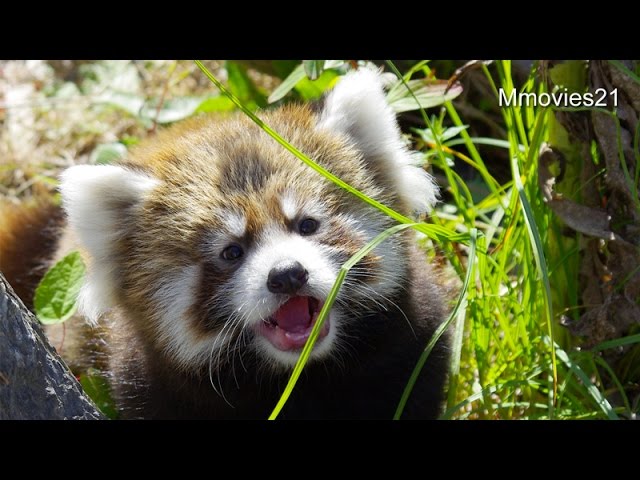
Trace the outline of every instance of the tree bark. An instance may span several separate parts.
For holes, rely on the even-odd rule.
[[[49,343],[37,320],[16,295],[2,274],[0,272],[0,419],[101,419],[105,418],[86,395],[79,383]]]

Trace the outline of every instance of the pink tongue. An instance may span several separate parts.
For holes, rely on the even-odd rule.
[[[306,331],[311,323],[312,318],[309,312],[309,297],[304,297],[298,296],[290,299],[284,304],[273,314],[273,318],[276,322],[279,328],[291,332],[301,332]]]

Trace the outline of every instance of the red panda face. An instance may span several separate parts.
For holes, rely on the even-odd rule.
[[[171,363],[184,370],[221,369],[248,351],[276,369],[294,366],[343,263],[378,234],[393,225],[393,220],[342,190],[299,161],[248,120],[239,116],[225,120],[207,118],[184,122],[140,147],[129,160],[117,166],[76,166],[64,173],[61,189],[70,224],[89,257],[89,275],[81,296],[81,308],[91,320],[116,307]],[[369,69],[349,74],[329,96],[320,115],[303,106],[287,107],[261,114],[265,122],[322,166],[366,194],[403,213],[421,210],[434,201],[435,190],[429,177],[402,143],[393,114],[384,99],[380,77]],[[348,347],[350,326],[368,312],[392,308],[407,269],[403,262],[406,238],[396,236],[370,254],[351,270],[322,329],[311,359],[316,362],[337,356]]]
[[[202,263],[199,302],[203,308],[199,313],[199,324],[205,328],[220,329],[239,344],[253,343],[263,356],[283,365],[293,365],[306,341],[343,263],[372,238],[374,221],[382,230],[389,221],[374,212],[358,211],[341,192],[328,188],[317,196],[296,188],[290,183],[284,188],[266,189],[254,198],[249,194],[233,209],[226,209],[219,228],[209,229],[201,238]],[[343,309],[348,306],[345,295],[354,300],[361,297],[363,306],[370,302],[366,299],[392,293],[369,286],[383,287],[382,277],[375,274],[384,269],[378,257],[372,256],[356,268],[349,280],[352,292],[343,291],[322,329],[314,353],[314,358],[323,356],[330,352],[345,321]],[[312,185],[317,182],[311,170],[307,169],[297,179]],[[386,275],[402,276],[401,264],[387,269]],[[397,262],[396,255],[389,255],[388,262]]]
[[[165,179],[151,190],[135,215],[134,228],[123,246],[119,271],[125,297],[120,304],[148,306],[142,317],[153,319],[154,330],[149,334],[180,363],[188,367],[210,361],[214,366],[249,350],[276,367],[293,366],[339,273],[340,266],[376,235],[392,225],[392,221],[329,182],[264,136],[258,129],[247,123],[240,138],[232,138],[234,146],[223,153],[224,140],[211,136],[206,145],[177,156],[186,160],[173,160],[172,173],[161,176],[156,171],[152,176]],[[386,304],[405,273],[400,258],[403,246],[397,240],[388,246],[383,257],[376,251],[355,267],[322,329],[311,359],[324,358],[341,345],[341,333],[350,318]],[[280,130],[291,129],[289,138],[307,153],[313,148],[316,160],[334,171],[341,163],[343,178],[369,195],[392,202],[395,198],[373,182],[360,153],[339,139],[281,124]],[[291,117],[271,116],[270,123],[291,122]],[[193,158],[201,155],[207,161],[193,162]]]

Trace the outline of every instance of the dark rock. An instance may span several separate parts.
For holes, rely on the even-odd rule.
[[[105,419],[86,395],[78,382],[48,341],[34,315],[26,308],[0,272],[0,419]]]

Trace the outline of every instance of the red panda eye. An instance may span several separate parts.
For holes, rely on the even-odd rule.
[[[221,253],[221,257],[225,260],[231,261],[236,260],[241,257],[244,253],[242,247],[236,244],[232,244],[225,248]]]
[[[318,222],[311,218],[304,218],[299,224],[299,232],[303,235],[309,235],[317,231],[318,227]]]

